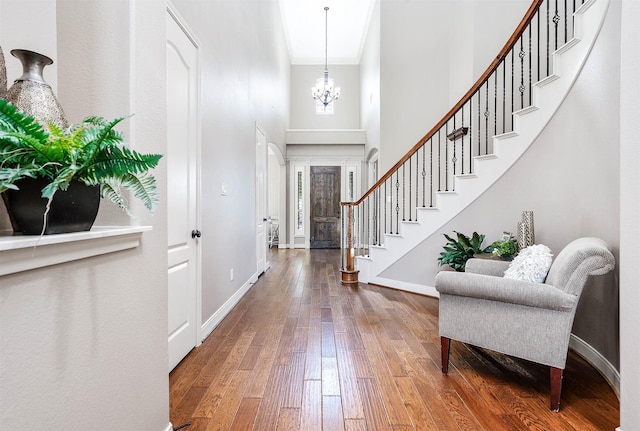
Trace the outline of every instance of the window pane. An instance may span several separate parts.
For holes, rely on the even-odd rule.
[[[303,172],[298,170],[297,175],[297,229],[302,231],[303,227],[303,212],[304,208],[303,193]]]

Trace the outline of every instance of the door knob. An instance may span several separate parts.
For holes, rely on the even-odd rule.
[[[191,236],[193,239],[202,237],[201,236],[201,232],[199,230],[195,229],[196,230],[192,230],[191,235]]]

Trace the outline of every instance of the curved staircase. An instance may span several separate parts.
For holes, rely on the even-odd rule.
[[[422,140],[357,202],[344,204],[346,210],[354,213],[352,225],[345,217],[346,232],[354,232],[354,237],[343,239],[343,266],[348,269],[350,253],[355,257],[355,269],[360,272],[356,280],[437,296],[434,287],[404,283],[381,276],[387,268],[433,234],[439,234],[439,229],[491,187],[527,150],[546,126],[566,97],[587,59],[603,24],[610,0],[590,0],[577,7],[571,22],[574,37],[547,56],[548,75],[537,82],[530,84],[530,105],[513,111],[508,123],[494,126],[508,131],[490,135],[488,121],[484,131],[481,122],[489,118],[490,104],[489,88],[494,73],[500,66],[493,65],[494,72],[488,71],[434,129]],[[522,39],[528,30],[530,43],[534,17],[525,18],[496,60],[497,63],[511,61],[512,71],[519,58],[524,63],[524,47],[517,51],[517,45],[524,46]],[[437,151],[447,153],[446,168],[425,161],[434,157],[434,141],[437,135]],[[467,145],[464,141],[464,134],[456,124],[466,126],[464,109],[468,110],[467,121],[477,118],[475,130],[472,123]],[[462,136],[462,144],[444,142],[449,147],[441,151],[442,134],[457,139]],[[543,0],[532,4],[529,12],[544,13]],[[520,95],[516,92],[517,79],[512,78],[510,89],[524,100],[523,84],[519,85]],[[496,77],[494,94],[507,91],[508,83],[499,84]],[[415,166],[416,174],[410,173],[407,187],[405,169]],[[437,190],[427,191],[427,175],[431,184],[437,183]],[[409,196],[410,207],[407,218],[405,207],[406,195]],[[529,68],[541,68],[540,59],[536,65],[530,59]],[[480,143],[481,132],[488,135],[486,142]],[[478,153],[465,161],[465,153]],[[478,138],[474,144],[472,133],[477,131]],[[557,23],[554,19],[549,20],[549,8],[546,21]],[[496,95],[493,103],[499,111]],[[410,202],[415,194],[415,203]],[[550,38],[547,31],[547,45]]]

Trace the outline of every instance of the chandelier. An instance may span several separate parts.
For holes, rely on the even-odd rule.
[[[327,62],[327,47],[328,43],[327,28],[328,13],[329,7],[325,7],[325,67],[323,77],[318,79],[315,87],[312,88],[312,95],[317,104],[322,106],[325,108],[340,97],[340,88],[334,86],[334,80],[329,77]]]

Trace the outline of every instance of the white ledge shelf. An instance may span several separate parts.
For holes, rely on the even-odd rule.
[[[89,231],[73,233],[37,236],[14,235],[10,233],[0,233],[0,276],[44,267],[123,250],[138,247],[143,232],[152,230],[152,226],[96,226]]]

